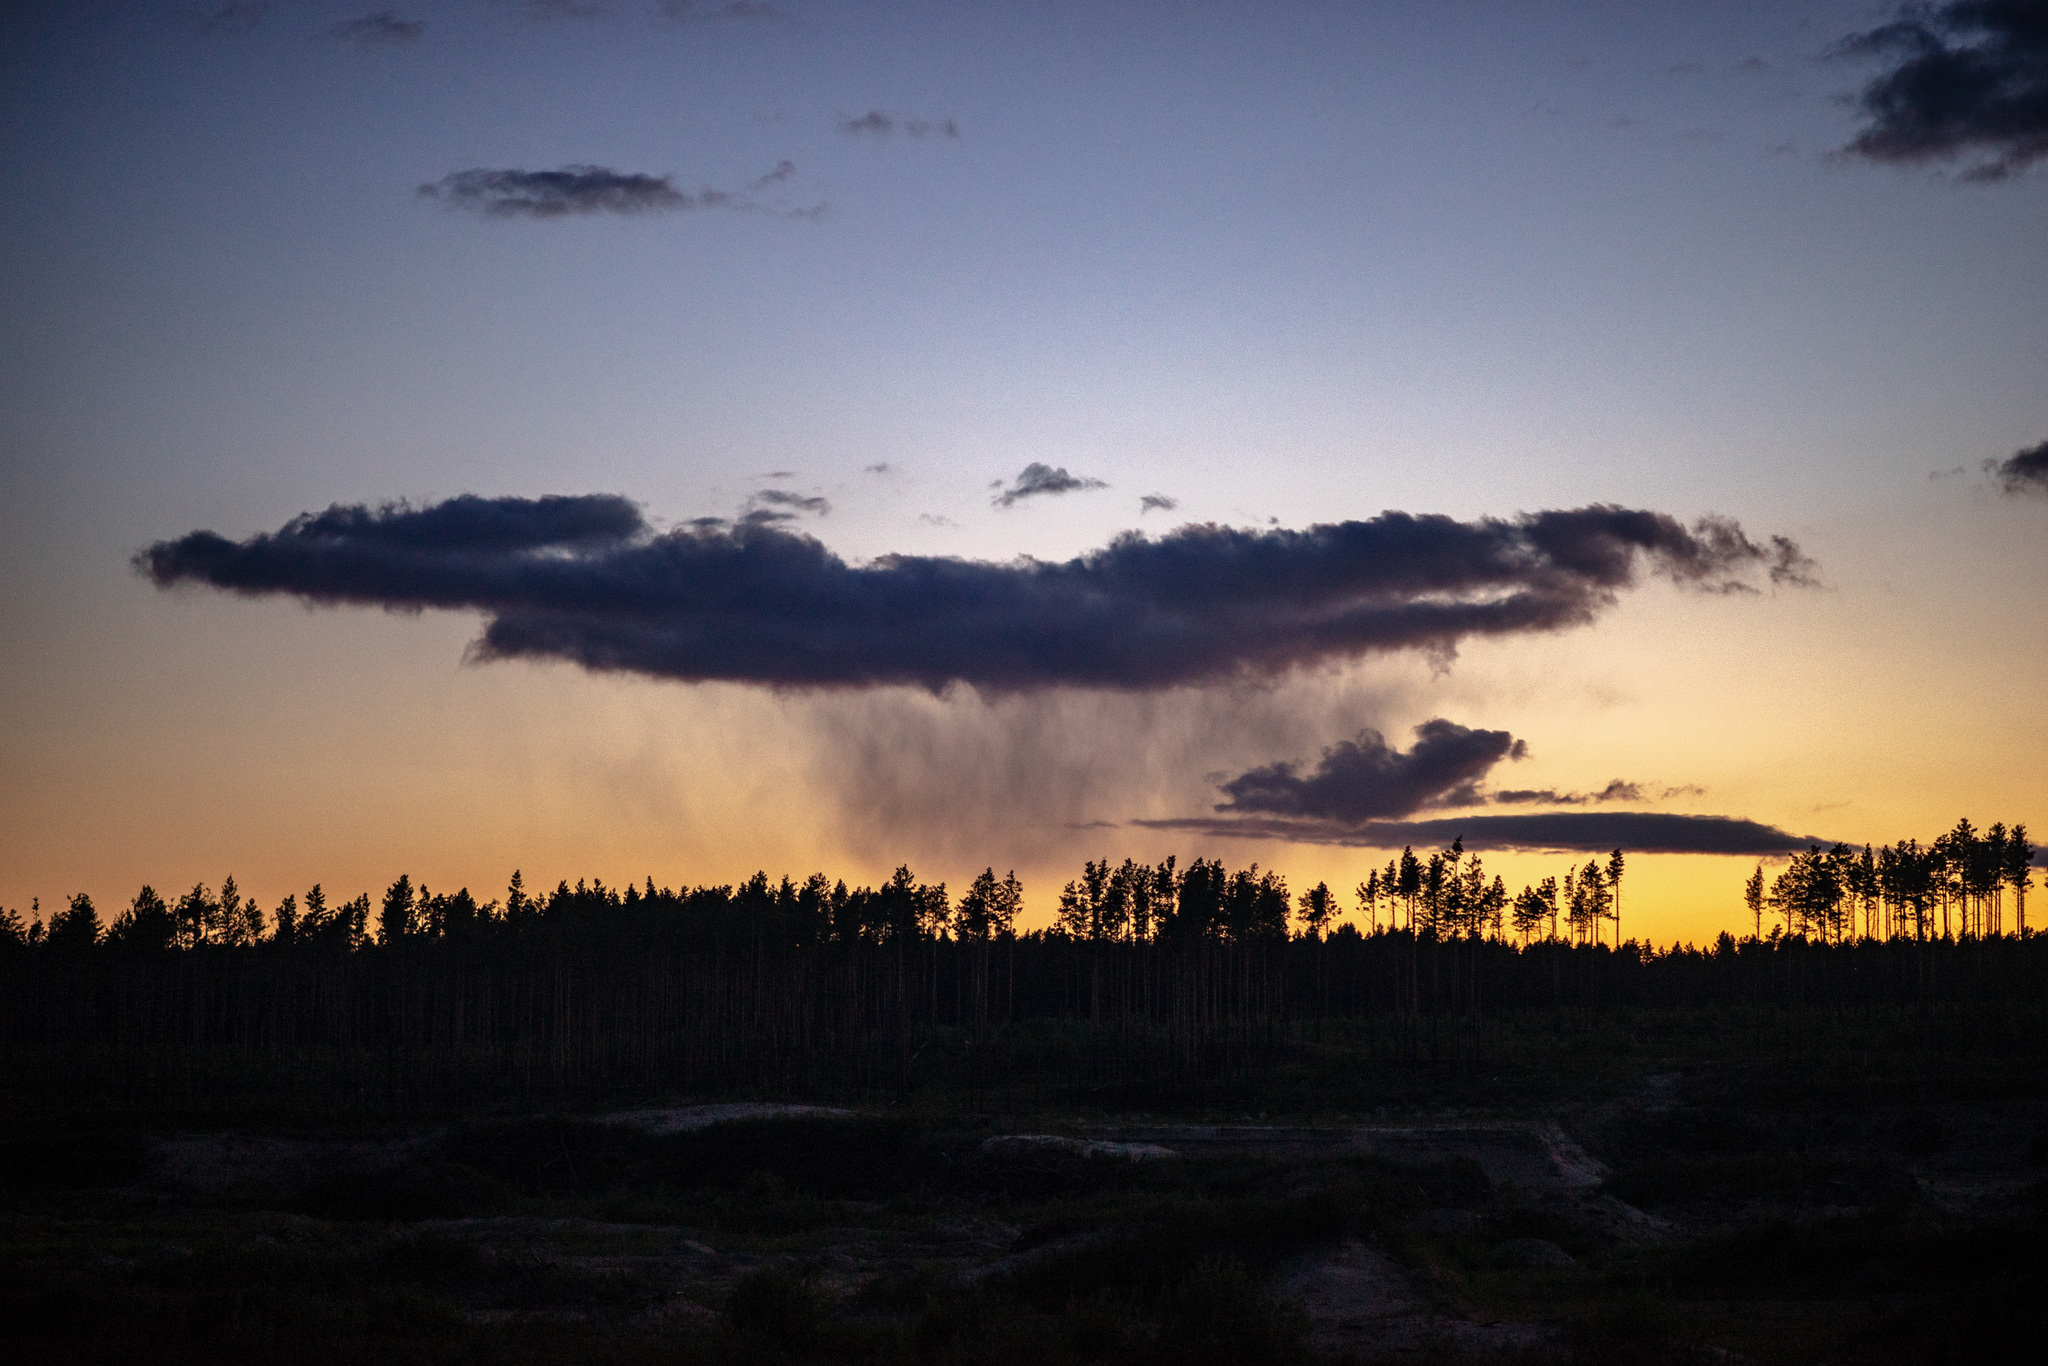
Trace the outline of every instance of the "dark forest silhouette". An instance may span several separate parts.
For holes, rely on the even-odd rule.
[[[168,898],[146,886],[108,923],[83,893],[48,921],[6,912],[0,934],[0,1042],[21,1074],[147,1087],[177,1076],[331,1075],[409,1087],[615,1088],[757,1086],[818,1090],[907,1086],[935,1071],[963,1080],[1075,1073],[1197,1078],[1270,1063],[1326,1025],[1363,1024],[1369,1051],[1426,1059],[1478,1049],[1479,1022],[1526,1010],[1703,1007],[1745,1003],[1879,1007],[2048,995],[2048,942],[2024,928],[2032,851],[2023,828],[1963,823],[1931,844],[1808,850],[1765,887],[1761,865],[1746,887],[1752,934],[1662,950],[1621,936],[1622,850],[1513,893],[1458,843],[1423,857],[1407,849],[1356,888],[1357,924],[1322,882],[1296,896],[1277,872],[1198,858],[1188,864],[1091,861],[1060,891],[1051,925],[1019,933],[1022,884],[987,868],[958,898],[901,866],[882,886],[853,888],[823,875],[684,889],[584,882],[533,895],[516,872],[502,899],[433,891],[401,875],[377,898],[330,899],[319,885],[263,911],[229,879]]]
[[[1584,944],[1622,943],[1620,924],[1626,853],[1621,849],[1509,894],[1504,881],[1457,841],[1423,857],[1408,847],[1354,889],[1359,924],[1343,924],[1339,897],[1323,882],[1294,898],[1280,873],[1197,858],[1191,864],[1091,861],[1061,890],[1050,926],[1018,934],[1024,892],[1015,875],[985,870],[955,902],[944,884],[924,884],[904,865],[882,886],[853,889],[818,872],[800,883],[759,872],[743,884],[676,889],[580,881],[534,897],[515,870],[504,898],[480,903],[467,888],[441,895],[401,874],[374,905],[368,893],[332,906],[320,884],[266,912],[228,876],[217,894],[201,883],[170,901],[148,884],[107,924],[88,894],[78,893],[44,925],[38,902],[28,916],[0,907],[0,950],[137,952],[257,948],[342,952],[434,942],[473,947],[545,940],[594,945],[789,951],[837,945],[991,941],[1249,945],[1401,931],[1433,940],[1483,939]],[[2009,890],[2015,931],[2023,934],[2034,853],[2024,825],[1995,823],[1982,833],[1964,819],[1924,848],[1915,838],[1880,847],[1810,846],[1767,885],[1760,863],[1743,892],[1754,939],[1765,939],[1765,914],[1780,918],[1771,933],[1826,941],[1979,938],[2004,934]]]

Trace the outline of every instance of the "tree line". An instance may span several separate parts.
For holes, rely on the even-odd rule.
[[[800,882],[759,872],[739,885],[658,888],[652,878],[616,889],[594,879],[533,895],[515,870],[502,897],[480,902],[467,888],[440,894],[402,874],[374,902],[368,893],[333,902],[319,884],[266,910],[227,876],[216,893],[201,883],[170,899],[147,884],[108,922],[88,894],[78,893],[45,924],[37,901],[28,916],[0,908],[0,949],[137,953],[263,947],[330,954],[432,943],[475,946],[545,940],[595,945],[787,951],[827,946],[1031,940],[1162,945],[1253,945],[1399,932],[1426,939],[1620,946],[1625,850],[1508,892],[1504,881],[1458,841],[1420,856],[1410,846],[1355,886],[1356,921],[1346,921],[1340,898],[1322,881],[1294,897],[1280,872],[1197,857],[1191,863],[1091,860],[1060,890],[1049,926],[1019,933],[1025,890],[1013,871],[1000,878],[988,867],[956,898],[901,865],[881,887],[857,887],[816,872]],[[1824,940],[1981,938],[2006,933],[2006,893],[2022,934],[2034,853],[2023,825],[1994,824],[1981,834],[1965,819],[1925,847],[1910,838],[1883,847],[1811,846],[1767,884],[1761,862],[1744,889],[1754,937],[1763,939],[1765,912],[1781,917],[1772,934]]]
[[[1816,844],[1794,858],[1767,886],[1761,863],[1745,885],[1745,906],[1752,916],[1753,934],[1761,938],[1766,912],[1781,918],[1773,933],[1814,937],[1836,943],[1850,938],[1913,939],[1983,938],[2005,934],[2006,892],[2011,891],[2016,931],[2025,934],[2025,904],[2035,853],[2023,824],[1995,823],[1981,833],[1965,818],[1924,848],[1914,838],[1859,850],[1840,842],[1825,850]]]
[[[1936,841],[1949,871],[1896,904],[1924,910],[1903,916],[1814,889],[1830,877],[1849,890],[1862,852],[1811,849],[1787,865],[1776,893],[1788,919],[1769,934],[1659,950],[1619,934],[1620,854],[1512,894],[1462,847],[1400,855],[1359,884],[1354,917],[1322,881],[1296,895],[1277,871],[1198,857],[1192,863],[1091,860],[1059,891],[1050,925],[1020,932],[1023,884],[987,868],[958,895],[901,867],[878,887],[818,876],[685,888],[581,882],[536,894],[515,872],[502,898],[434,891],[400,875],[377,897],[329,898],[319,886],[260,907],[228,879],[166,898],[147,886],[106,922],[87,896],[74,897],[50,922],[7,915],[0,958],[0,1073],[21,1089],[127,1098],[292,1092],[317,1105],[345,1095],[454,1099],[641,1089],[768,1086],[824,1094],[839,1088],[904,1088],[940,1075],[968,1085],[1251,1075],[1330,1037],[1395,1065],[1487,1056],[1521,1012],[1751,1008],[1956,1009],[1990,1002],[2028,1011],[2048,1000],[2048,936],[2004,931],[1996,867],[2018,922],[2029,877],[2013,851],[2031,849],[2018,827]],[[1918,848],[1905,840],[1870,866],[1889,868]]]

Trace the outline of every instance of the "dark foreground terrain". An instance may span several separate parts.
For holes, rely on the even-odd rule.
[[[919,1089],[799,1107],[768,1098],[642,1096],[545,1107],[306,1107],[18,1097],[0,1128],[0,1353],[21,1361],[1239,1363],[1316,1361],[1967,1362],[2036,1359],[2048,1332],[2048,1119],[2038,1025],[2026,1011],[1987,1030],[1900,1020],[1887,1032],[1798,1021],[1629,1018],[1524,1023],[1518,1063],[1363,1066],[1340,1045],[1297,1049],[1265,1072],[1186,1089]]]

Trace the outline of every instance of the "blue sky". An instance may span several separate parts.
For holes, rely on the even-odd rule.
[[[662,524],[737,513],[769,486],[830,501],[801,527],[842,555],[1062,556],[1185,521],[1298,527],[1400,509],[1466,518],[1610,502],[1793,535],[1824,566],[1828,611],[1764,596],[1735,631],[1798,636],[1808,684],[1876,632],[1913,633],[2005,589],[2011,630],[1981,658],[2000,677],[2039,663],[2040,508],[1998,499],[1977,468],[2048,437],[2048,182],[2036,171],[1994,185],[1841,157],[1872,64],[1829,54],[1894,11],[1878,4],[814,5],[792,0],[769,17],[668,21],[655,5],[397,4],[419,36],[366,47],[332,35],[379,5],[279,2],[266,8],[129,3],[15,14],[0,50],[0,148],[18,191],[0,203],[0,567],[17,589],[1,609],[13,838],[0,900],[48,899],[105,868],[109,894],[149,859],[91,852],[90,821],[168,864],[192,833],[67,762],[116,731],[141,787],[172,787],[191,746],[252,755],[251,725],[340,770],[361,762],[360,718],[447,707],[487,733],[530,735],[553,703],[612,696],[662,785],[670,734],[743,724],[804,792],[797,834],[705,836],[696,856],[722,878],[777,857],[893,862],[816,753],[916,713],[930,700],[764,698],[527,670],[474,699],[457,663],[474,621],[363,619],[150,588],[127,568],[137,547],[202,526],[239,538],[335,502],[613,491]],[[1173,773],[1092,805],[1068,795],[1049,826],[1201,806],[1205,773],[1315,753],[1369,723],[1397,741],[1430,715],[1578,732],[1564,702],[1515,701],[1519,663],[1479,654],[1449,677],[1424,661],[1377,663],[1223,711],[1266,718],[1216,745],[1173,741]],[[743,196],[751,208],[494,220],[416,192],[462,170],[597,165]],[[1939,763],[1941,724],[1962,725],[1993,751],[2003,697],[1952,697],[1940,724],[1910,669],[1870,702],[1912,766]],[[1605,677],[1626,657],[1648,707],[1677,708],[1698,667],[1632,649],[1689,621],[1578,639],[1562,668]],[[1031,725],[957,698],[939,726],[1086,790],[1101,786]],[[1718,790],[1702,809],[1786,821],[1825,800],[1783,776]],[[1108,485],[995,509],[990,489],[1036,460]],[[385,857],[365,816],[310,805],[302,820],[356,830],[322,855],[369,868]],[[495,878],[499,847],[459,828],[417,858]],[[1946,825],[1961,776],[1882,818]],[[285,643],[325,652],[315,690],[264,657]],[[1180,732],[1215,699],[1147,703],[1147,726]],[[529,739],[542,785],[584,741]],[[188,819],[215,831],[247,819],[248,792]],[[2018,754],[1987,785],[2009,803],[2032,790]],[[214,834],[196,860],[268,859]],[[1052,836],[1032,837],[1017,858],[1079,858]],[[892,135],[843,130],[873,109],[897,121]],[[200,687],[250,690],[230,703],[188,701]],[[673,762],[696,771],[739,762],[724,752]],[[1649,597],[1657,623],[1693,610]]]

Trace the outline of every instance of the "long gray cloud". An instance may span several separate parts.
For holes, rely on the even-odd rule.
[[[618,171],[603,166],[573,165],[550,171],[479,168],[455,172],[417,188],[421,197],[441,201],[449,207],[492,217],[550,219],[603,213],[631,215],[697,210],[759,212],[779,217],[818,218],[828,210],[823,203],[807,208],[791,208],[755,198],[753,193],[786,183],[796,175],[794,163],[785,160],[753,182],[747,194],[705,187],[691,193],[677,189],[672,176]]]
[[[2003,461],[1986,461],[1986,470],[1998,481],[2006,494],[2048,496],[2048,440],[2038,445],[2018,451]]]
[[[1370,819],[1405,816],[1426,807],[1471,805],[1483,800],[1477,786],[1501,759],[1524,757],[1527,746],[1506,731],[1475,730],[1438,717],[1415,727],[1415,745],[1406,753],[1392,749],[1379,731],[1367,729],[1355,740],[1342,741],[1324,750],[1314,771],[1304,775],[1292,763],[1280,762],[1248,771],[1219,785],[1230,800],[1215,807],[1218,812],[1256,813],[1354,823]]]
[[[479,611],[488,619],[473,652],[478,659],[545,658],[678,680],[727,680],[798,688],[963,684],[994,692],[1065,686],[1144,690],[1277,674],[1300,667],[1406,648],[1449,654],[1462,640],[1555,631],[1589,623],[1650,575],[1708,592],[1753,591],[1752,581],[1810,583],[1811,562],[1783,537],[1756,543],[1729,519],[1703,518],[1688,526],[1667,514],[1602,505],[1467,521],[1399,513],[1296,530],[1189,525],[1154,540],[1133,531],[1068,562],[986,561],[894,554],[854,567],[812,538],[774,525],[699,523],[654,532],[631,501],[611,495],[524,499],[466,496],[431,505],[336,506],[238,542],[204,530],[146,547],[134,564],[158,585],[202,584],[246,595],[290,594],[308,602]]]
[[[1952,0],[1945,5],[1907,9],[1896,21],[1853,35],[1840,46],[1846,55],[1878,57],[1890,65],[1860,91],[1857,100],[1867,123],[1843,151],[1872,160],[1908,164],[1975,158],[1964,174],[1968,180],[2002,181],[2048,155],[2048,5],[2039,0]]]
[[[1455,838],[1476,849],[1557,850],[1603,852],[1616,848],[1649,853],[1700,853],[1764,856],[1798,852],[1815,842],[1763,823],[1735,817],[1644,812],[1556,812],[1522,815],[1494,815],[1401,822],[1373,822],[1355,826],[1268,818],[1190,818],[1131,822],[1145,828],[1182,831],[1200,835],[1380,849],[1447,844]]]
[[[736,197],[724,191],[706,190],[693,195],[676,190],[671,177],[618,171],[602,166],[574,165],[551,171],[479,168],[451,173],[439,181],[421,185],[418,192],[422,197],[444,200],[449,206],[496,217],[554,218],[578,214],[610,213],[624,215],[692,209],[732,207]]]

